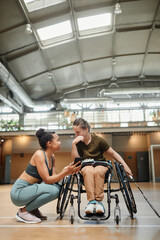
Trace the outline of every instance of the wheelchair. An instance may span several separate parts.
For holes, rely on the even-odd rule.
[[[129,180],[125,172],[122,164],[114,162],[116,172],[119,183],[119,188],[115,189],[111,189],[111,183],[113,172],[113,167],[110,159],[105,162],[95,161],[91,158],[91,163],[87,160],[87,164],[90,165],[94,164],[94,166],[98,165],[102,165],[108,167],[105,177],[106,188],[103,192],[107,194],[107,202],[108,206],[106,208],[107,210],[105,214],[101,216],[95,215],[90,216],[86,215],[82,216],[81,211],[81,195],[86,192],[83,181],[83,176],[79,173],[74,175],[70,175],[64,178],[62,184],[61,190],[58,198],[57,205],[57,214],[59,214],[59,219],[63,219],[64,216],[69,203],[70,201],[69,216],[69,220],[72,225],[75,220],[74,200],[77,199],[78,209],[78,215],[81,219],[86,220],[102,221],[106,220],[110,217],[111,213],[111,200],[115,200],[114,216],[114,220],[118,226],[121,219],[121,210],[119,204],[119,198],[116,192],[120,191],[122,194],[127,208],[130,215],[131,219],[133,219],[133,214],[137,212],[136,204],[129,182]],[[86,160],[82,161],[82,167],[84,163]],[[77,186],[75,189],[75,184]]]

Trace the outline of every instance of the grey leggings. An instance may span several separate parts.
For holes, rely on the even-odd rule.
[[[12,188],[10,194],[12,202],[17,206],[25,206],[27,211],[29,212],[35,209],[40,207],[49,202],[50,202],[58,197],[60,190],[61,187],[56,183],[57,184],[46,184],[43,182],[39,184],[35,183],[36,184],[31,184],[23,180],[19,179],[17,179]]]

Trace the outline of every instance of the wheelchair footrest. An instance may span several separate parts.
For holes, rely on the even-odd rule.
[[[106,215],[104,214],[100,215],[96,214],[98,215],[95,214],[93,215],[84,215],[84,218],[86,218],[90,220],[105,220],[106,219]]]

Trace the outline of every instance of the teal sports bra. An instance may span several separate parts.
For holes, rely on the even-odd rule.
[[[29,163],[25,171],[27,174],[31,176],[40,180],[42,180],[42,179],[37,170],[36,166],[34,166]],[[46,155],[44,151],[43,150],[45,157],[45,161],[49,174],[50,177],[52,175],[53,165],[53,157],[52,160],[52,165],[50,170],[49,168]]]

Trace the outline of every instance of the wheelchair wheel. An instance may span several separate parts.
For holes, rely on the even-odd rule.
[[[74,217],[72,215],[70,220],[71,222],[72,225],[74,222]]]
[[[127,179],[126,182],[126,187],[127,187],[131,202],[133,213],[135,213],[136,215],[137,211],[136,205],[132,190],[131,189],[128,179],[127,175],[126,178]]]
[[[117,175],[119,181],[120,187],[120,189],[124,198],[127,208],[130,214],[131,218],[133,218],[133,212],[136,213],[137,211],[135,202],[131,188],[127,177],[123,168],[123,165],[119,164],[118,164],[115,162],[116,169]]]
[[[65,181],[64,183],[63,190],[62,195],[61,193],[62,198],[60,202],[59,207],[60,219],[62,219],[64,215],[68,205],[71,195],[72,189],[74,182],[74,178],[71,174]]]
[[[120,220],[118,215],[117,215],[115,220],[117,225],[118,225]]]
[[[62,184],[60,192],[58,197],[56,211],[58,215],[60,213],[60,209],[62,200],[62,198],[64,191],[66,179],[64,178],[62,182]]]
[[[126,186],[126,188],[128,191],[128,192],[130,199],[133,212],[134,213],[136,214],[137,212],[136,204],[135,201],[132,190],[131,189],[128,178],[125,173],[124,169],[122,165],[120,165],[120,169],[122,173],[123,179]]]

